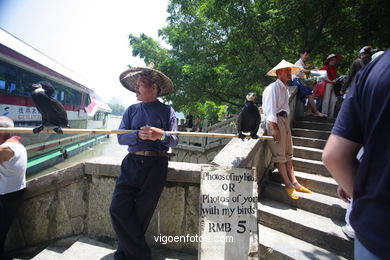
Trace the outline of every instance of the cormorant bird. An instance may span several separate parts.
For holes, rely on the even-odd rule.
[[[38,127],[33,129],[33,133],[38,133],[43,130],[44,126],[57,126],[53,129],[56,133],[63,134],[61,127],[69,127],[66,110],[61,103],[52,97],[54,93],[54,89],[50,82],[45,81],[41,81],[32,85],[34,89],[32,93],[32,98],[36,106],[37,110],[41,113],[42,117],[42,124]]]
[[[256,98],[255,94],[251,92],[247,94],[246,98],[247,100],[244,107],[241,111],[239,115],[237,121],[237,125],[238,135],[244,142],[244,140],[246,136],[241,132],[250,132],[250,136],[254,139],[258,139],[257,133],[261,120],[261,118],[258,107],[255,105],[254,101]]]

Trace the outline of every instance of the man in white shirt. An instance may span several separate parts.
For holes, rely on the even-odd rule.
[[[299,184],[295,176],[292,163],[293,150],[292,143],[291,131],[288,118],[289,110],[289,97],[288,88],[286,84],[291,79],[291,75],[300,71],[300,68],[282,59],[282,61],[266,74],[270,76],[277,76],[277,80],[266,87],[263,93],[263,104],[262,108],[266,117],[267,132],[272,135],[274,140],[269,142],[272,154],[272,160],[277,168],[282,178],[287,193],[290,198],[295,199],[299,198],[296,191],[311,193],[310,190]]]
[[[320,112],[318,110],[315,104],[314,100],[313,91],[306,85],[304,83],[305,74],[311,73],[310,72],[310,70],[306,69],[305,66],[305,61],[309,58],[311,54],[309,50],[305,48],[300,53],[300,58],[294,65],[300,68],[300,70],[297,74],[293,75],[292,74],[293,85],[298,86],[299,90],[298,94],[300,98],[308,98],[309,111],[311,111],[307,113],[310,115],[313,115],[321,117],[326,117],[327,115]]]
[[[19,204],[20,205],[23,192],[26,186],[26,181],[25,176],[27,164],[27,153],[25,148],[19,141],[19,137],[10,135],[9,133],[0,133],[0,259],[5,260],[12,259],[3,253],[3,249],[7,233],[17,212]],[[13,127],[14,125],[12,120],[7,117],[0,116],[0,127]]]

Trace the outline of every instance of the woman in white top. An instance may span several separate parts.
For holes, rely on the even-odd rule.
[[[25,176],[27,164],[27,153],[25,148],[19,141],[19,137],[10,135],[9,133],[0,133],[0,259],[13,259],[3,253],[4,245],[8,231],[17,212],[18,207],[20,204],[23,192],[26,186],[26,181]],[[14,125],[12,120],[6,117],[0,116],[0,127],[13,127]]]

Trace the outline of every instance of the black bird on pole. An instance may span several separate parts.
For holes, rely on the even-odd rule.
[[[37,110],[41,113],[42,117],[42,124],[38,127],[33,129],[33,133],[38,133],[43,130],[45,126],[56,126],[52,129],[57,133],[62,134],[63,132],[61,127],[69,127],[66,110],[62,104],[51,96],[54,94],[54,89],[50,82],[46,81],[41,81],[32,85],[34,89],[32,93],[32,99],[36,106]]]
[[[255,139],[259,138],[257,134],[261,120],[261,115],[260,115],[258,107],[256,106],[254,102],[256,98],[255,94],[251,92],[247,94],[246,98],[247,100],[244,107],[241,111],[239,115],[237,120],[237,124],[238,136],[244,141],[246,135],[243,134],[243,132],[250,132],[250,136],[254,139]]]

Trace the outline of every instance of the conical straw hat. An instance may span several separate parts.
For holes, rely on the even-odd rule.
[[[266,75],[271,76],[277,76],[276,73],[277,70],[287,68],[291,68],[291,74],[295,74],[301,71],[301,68],[291,63],[286,61],[287,60],[282,60],[281,62],[268,72],[267,73]]]
[[[120,81],[124,87],[133,92],[135,92],[136,85],[137,81],[140,76],[145,76],[149,78],[159,86],[160,90],[159,97],[167,95],[173,91],[174,87],[172,82],[166,75],[159,71],[151,68],[143,67],[134,67],[136,68],[131,68],[120,74]]]

